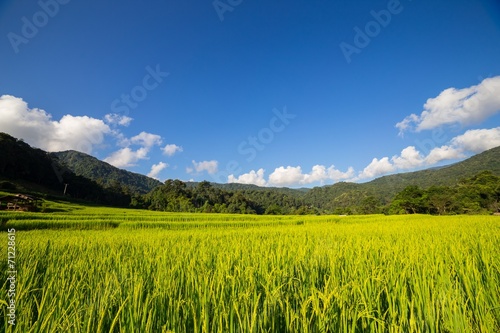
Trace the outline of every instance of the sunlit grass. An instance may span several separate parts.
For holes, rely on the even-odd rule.
[[[17,312],[18,324],[14,327],[7,325],[3,304],[0,325],[5,332],[235,332],[500,332],[500,218],[491,216],[432,217],[428,216],[275,216],[196,214],[169,214],[141,211],[89,208],[70,213],[18,215],[29,218],[17,219],[11,214],[7,226],[21,228],[29,224],[48,223],[44,230],[19,231],[16,238],[18,279]],[[2,260],[0,267],[5,290],[6,262]],[[0,251],[6,253],[7,241],[0,243]],[[71,230],[60,228],[63,224],[72,225]]]

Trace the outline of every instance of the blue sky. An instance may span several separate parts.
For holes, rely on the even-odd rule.
[[[251,183],[267,186],[310,187],[344,181],[363,182],[385,174],[403,172],[452,163],[500,144],[500,5],[494,0],[464,1],[398,0],[380,1],[259,1],[238,0],[194,1],[110,1],[42,0],[38,1],[3,1],[0,6],[0,130],[22,138],[31,145],[50,151],[73,149],[83,151],[117,166],[163,180],[173,178],[184,180]]]

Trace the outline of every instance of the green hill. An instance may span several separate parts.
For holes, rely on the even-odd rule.
[[[340,182],[333,185],[306,189],[274,188],[240,184],[224,184],[187,182],[184,199],[194,202],[193,207],[198,208],[203,206],[205,198],[218,197],[212,204],[227,207],[239,205],[238,209],[249,204],[256,212],[277,211],[295,212],[299,210],[306,212],[335,212],[337,208],[356,207],[367,207],[357,211],[370,212],[370,208],[386,206],[402,191],[409,185],[414,185],[425,190],[433,186],[457,186],[463,179],[470,179],[483,171],[491,171],[493,176],[500,176],[500,146],[454,164],[442,167],[384,176],[365,183]],[[114,205],[131,205],[137,207],[148,206],[153,201],[160,198],[165,191],[164,184],[159,181],[143,175],[119,169],[86,154],[74,151],[50,153],[31,147],[23,141],[4,133],[0,134],[0,189],[16,185],[42,193],[61,194],[66,184],[70,184],[66,193],[75,198]]]
[[[101,204],[125,206],[129,204],[130,196],[112,189],[108,189],[85,177],[76,174],[62,164],[52,155],[40,149],[34,148],[21,140],[0,132],[0,189],[12,191],[17,191],[42,195],[60,196],[64,194],[67,198],[78,199]]]
[[[355,202],[356,204],[360,204],[362,200],[368,197],[372,197],[378,200],[382,203],[386,203],[392,199],[395,195],[409,185],[415,185],[425,189],[435,185],[452,186],[456,185],[463,179],[472,177],[481,172],[489,170],[495,175],[500,176],[500,146],[473,156],[463,161],[450,165],[438,168],[433,168],[412,172],[395,174],[381,177],[365,183],[349,183],[343,182],[328,186],[314,188],[307,192],[304,199],[311,204],[328,209],[332,209],[339,205],[343,206],[343,201]]]
[[[118,183],[123,186],[128,187],[131,191],[144,194],[163,183],[157,180],[144,175],[131,172],[117,168],[92,156],[79,152],[71,150],[66,151],[53,153],[51,155],[56,156],[60,162],[76,174],[87,178],[97,182],[107,187],[111,187]]]

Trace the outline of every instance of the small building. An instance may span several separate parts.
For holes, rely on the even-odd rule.
[[[36,198],[36,197],[23,194],[16,194],[14,195],[7,195],[0,198],[0,210],[24,211],[33,211],[37,210],[40,199]]]

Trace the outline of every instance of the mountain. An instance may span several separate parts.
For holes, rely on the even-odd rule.
[[[228,183],[216,183],[210,182],[210,185],[216,188],[228,191],[272,191],[297,197],[301,197],[305,193],[311,189],[308,188],[303,188],[295,189],[284,187],[264,187],[252,184]],[[186,183],[187,188],[195,188],[200,182],[191,181]]]
[[[471,177],[485,170],[489,170],[496,175],[500,175],[500,146],[471,157],[463,161],[446,166],[435,167],[419,171],[395,174],[381,177],[365,183],[340,182],[330,186],[316,187],[312,189],[297,189],[260,187],[256,185],[238,184],[225,184],[209,183],[214,187],[228,191],[258,192],[260,191],[280,193],[298,199],[302,199],[309,205],[328,209],[332,209],[339,205],[345,205],[359,202],[368,197],[373,197],[383,203],[387,203],[399,192],[409,185],[416,185],[423,188],[427,188],[433,185],[441,185],[452,186],[457,184],[462,179]],[[51,154],[58,157],[60,162],[75,173],[103,184],[108,187],[117,182],[139,193],[146,193],[163,183],[146,176],[119,169],[86,154],[74,151],[66,151]],[[200,183],[196,182],[187,182],[186,187],[194,188]]]
[[[4,180],[15,181],[21,181],[31,183],[43,188],[58,191],[65,185],[61,185],[62,181],[61,174],[57,171],[59,168],[45,151],[31,147],[22,140],[17,139],[5,133],[0,133],[0,178]]]
[[[340,182],[333,185],[306,189],[275,188],[261,187],[255,185],[202,183],[188,182],[184,186],[198,197],[203,198],[203,192],[208,188],[207,184],[220,191],[211,191],[221,197],[233,198],[233,206],[244,203],[252,204],[264,211],[278,211],[276,207],[288,207],[291,213],[303,207],[309,211],[317,209],[322,212],[335,212],[338,208],[353,207],[378,207],[387,206],[397,195],[410,185],[414,185],[424,189],[437,185],[452,187],[462,184],[463,179],[470,179],[484,171],[490,171],[493,176],[500,176],[500,147],[496,147],[457,163],[446,166],[417,171],[384,176],[365,183]],[[69,184],[67,194],[74,198],[78,198],[98,203],[124,206],[131,204],[137,207],[149,207],[142,200],[147,200],[148,195],[141,198],[140,194],[149,194],[163,185],[161,182],[146,176],[119,169],[84,153],[73,151],[50,153],[31,147],[21,140],[4,133],[0,133],[0,189],[12,188],[12,184],[42,193],[62,194],[65,184]],[[220,205],[226,204],[228,208],[230,203],[221,201]],[[202,204],[200,200],[189,197],[198,200],[194,206]]]
[[[114,186],[118,183],[123,186],[127,187],[134,192],[145,194],[163,183],[157,180],[144,175],[131,172],[117,168],[92,156],[76,151],[70,150],[61,152],[51,153],[51,155],[57,157],[62,164],[71,170],[77,175],[82,176],[102,184],[106,187],[110,187]]]
[[[0,132],[0,190],[20,191],[37,195],[65,196],[67,198],[79,199],[100,204],[124,206],[130,204],[130,196],[118,191],[104,188],[95,182],[82,176],[77,175],[63,165],[52,155],[40,149],[33,148],[22,140]]]
[[[391,200],[394,196],[405,188],[410,185],[415,185],[425,189],[434,185],[451,186],[457,185],[463,179],[472,177],[483,171],[489,170],[495,175],[500,176],[500,146],[473,156],[463,161],[446,166],[428,169],[412,172],[402,173],[384,176],[365,183],[351,183],[341,182],[333,185],[313,188],[305,194],[304,200],[310,203],[323,208],[331,209],[344,201],[349,200],[351,204],[355,200],[358,204],[365,198],[372,197],[378,200],[382,203],[386,203]]]

